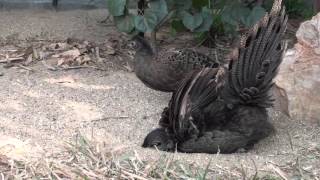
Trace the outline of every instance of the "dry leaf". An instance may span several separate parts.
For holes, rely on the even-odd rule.
[[[80,65],[86,64],[91,61],[91,59],[89,55],[85,54],[86,55],[80,56],[76,59],[77,64]]]
[[[72,64],[81,54],[79,50],[80,49],[71,49],[73,50],[69,50],[58,54],[56,54],[51,57],[59,58],[58,62],[58,66],[60,66],[64,64]]]

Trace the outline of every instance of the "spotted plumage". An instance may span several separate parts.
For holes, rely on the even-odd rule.
[[[146,39],[139,35],[136,35],[134,39],[138,45],[138,47],[135,56],[135,65],[134,69],[137,76],[144,84],[153,89],[166,92],[172,92],[178,87],[179,83],[187,74],[196,69],[200,69],[203,67],[217,67],[221,65],[205,55],[190,49],[182,49],[178,50],[172,49],[157,49],[150,44]]]

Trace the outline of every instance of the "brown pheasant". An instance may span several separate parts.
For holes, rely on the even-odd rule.
[[[187,74],[196,69],[200,69],[203,67],[217,67],[221,65],[205,55],[190,49],[172,50],[174,49],[157,49],[150,44],[145,38],[140,35],[136,35],[134,39],[137,45],[137,48],[135,56],[135,62],[134,69],[137,76],[144,84],[153,89],[166,92],[173,92],[178,86],[180,81],[185,78]]]

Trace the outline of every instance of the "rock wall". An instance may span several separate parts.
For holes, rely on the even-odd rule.
[[[289,112],[292,118],[298,119],[298,120],[315,124],[320,126],[320,13],[310,20],[302,23],[296,34],[298,42],[293,49],[288,50],[281,65],[279,74],[276,80],[277,85],[285,90],[288,96],[289,108]]]

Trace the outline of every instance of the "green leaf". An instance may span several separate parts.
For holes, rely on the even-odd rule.
[[[156,26],[158,22],[158,18],[156,13],[153,12],[148,9],[146,9],[144,15],[142,16],[135,16],[134,18],[134,22],[136,29],[142,32],[152,32]]]
[[[126,0],[107,0],[107,7],[109,11],[112,16],[119,16],[124,15],[124,12],[126,4]]]
[[[232,10],[232,15],[235,20],[242,23],[242,24],[246,24],[247,19],[250,15],[250,9],[242,5],[234,7],[233,12]]]
[[[209,1],[211,0],[192,0],[192,5],[193,7],[198,9],[202,9],[202,7],[207,6],[209,5]]]
[[[135,26],[134,24],[134,20],[132,15],[122,15],[124,16],[120,16],[114,17],[114,20],[116,24],[116,26],[120,31],[128,33],[132,32]]]
[[[173,20],[171,23],[171,28],[175,30],[177,32],[181,32],[186,30],[185,26],[183,24],[182,20]]]
[[[190,13],[186,12],[184,12],[183,23],[189,30],[193,31],[201,25],[203,21],[203,18],[201,14],[199,13],[192,15]]]
[[[239,23],[246,24],[247,19],[250,15],[250,11],[251,12],[249,8],[238,2],[235,2],[225,8],[222,14],[222,20],[226,23],[232,26],[237,26]]]
[[[192,5],[192,0],[167,0],[168,4],[170,3],[170,7],[174,8],[172,9],[177,9],[179,11],[187,10],[191,9]]]
[[[159,21],[165,17],[168,13],[168,9],[167,4],[165,0],[154,0],[149,2],[150,7],[150,11],[151,11],[157,15]]]
[[[235,6],[238,6],[234,4],[239,4],[237,3],[233,3],[230,5],[226,6],[223,10],[221,14],[221,18],[222,22],[223,22],[229,25],[236,26],[238,25],[238,20],[237,17],[238,19],[237,15],[235,19],[234,15],[235,11]]]
[[[201,13],[202,19],[203,17],[203,22],[199,27],[194,30],[196,32],[202,32],[209,31],[211,27],[211,26],[213,23],[213,16],[211,12],[211,10],[206,7],[203,7]]]
[[[248,27],[251,27],[252,26],[264,16],[266,12],[266,10],[260,6],[257,6],[253,8],[250,14],[246,19],[244,24]]]
[[[223,23],[224,22],[225,23],[233,26],[237,26],[238,24],[237,20],[232,17],[231,13],[228,13],[228,11],[224,11],[221,15],[221,19]]]

